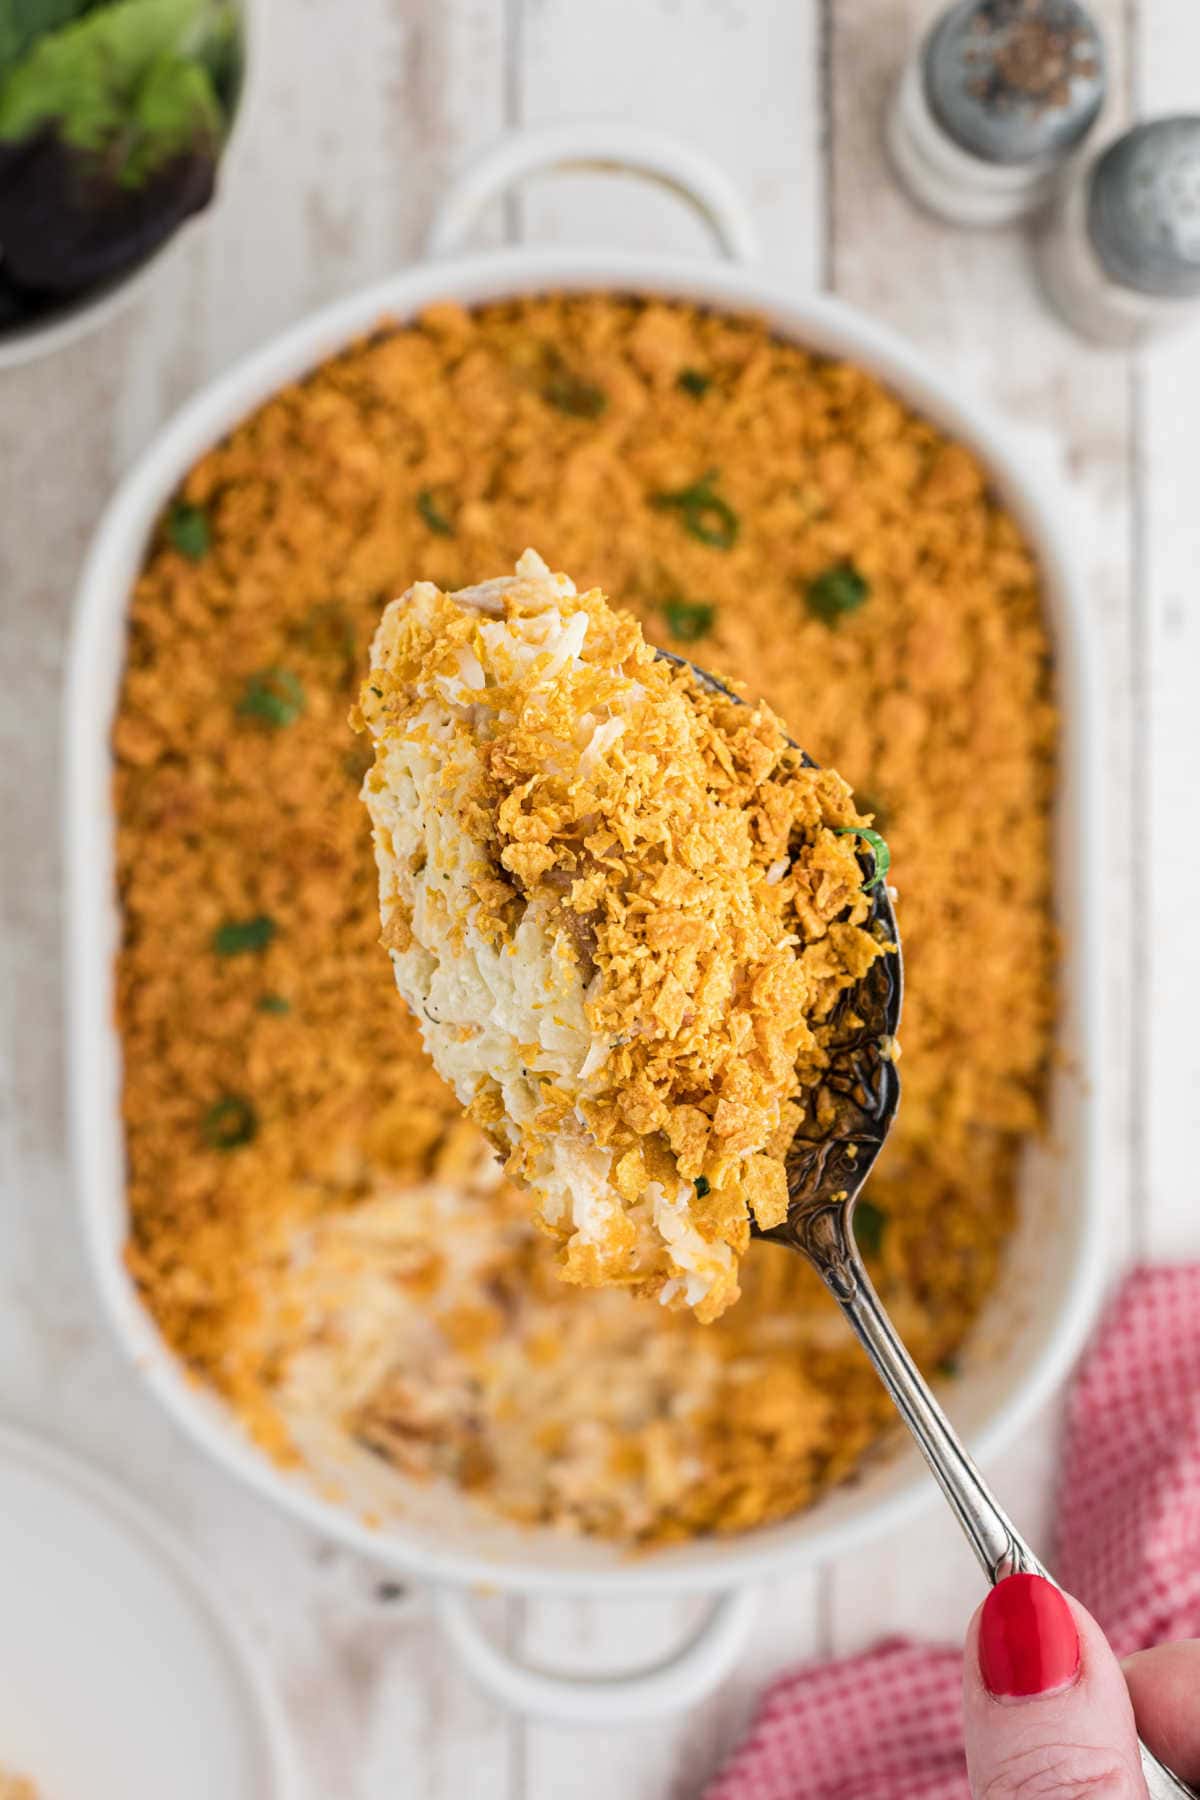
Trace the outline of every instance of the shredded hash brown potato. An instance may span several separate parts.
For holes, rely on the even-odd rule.
[[[859,1215],[859,1235],[890,1312],[926,1369],[952,1374],[959,1345],[993,1283],[1011,1222],[1020,1146],[1040,1124],[1055,1005],[1048,818],[1056,728],[1036,566],[979,464],[861,370],[777,341],[756,321],[610,296],[545,296],[465,311],[448,303],[406,328],[384,328],[267,402],[198,463],[163,520],[132,598],[127,668],[115,732],[118,876],[125,923],[117,976],[131,1211],[130,1266],[169,1344],[279,1458],[294,1456],[292,1416],[338,1407],[358,1440],[412,1474],[448,1479],[507,1516],[644,1543],[742,1529],[795,1512],[852,1471],[889,1422],[888,1402],[810,1270],[772,1245],[750,1244],[738,1304],[712,1326],[619,1292],[564,1288],[522,1196],[496,1184],[494,1157],[425,1058],[416,1024],[380,988],[376,876],[358,794],[369,758],[346,722],[382,606],[419,570],[448,591],[512,564],[529,542],[583,585],[604,583],[641,617],[649,639],[738,678],[796,726],[815,759],[840,770],[892,845],[906,957],[903,1107]]]
[[[851,791],[835,772],[811,766],[770,710],[704,684],[688,666],[657,657],[634,619],[525,552],[513,574],[447,595],[420,581],[385,610],[358,705],[376,755],[363,790],[373,829],[385,945],[432,1060],[504,1160],[504,1174],[532,1194],[536,1221],[562,1244],[561,1274],[579,1286],[623,1286],[711,1321],[734,1302],[752,1221],[769,1230],[788,1216],[787,1151],[803,1116],[816,1117],[837,1005],[885,949],[869,929]]]

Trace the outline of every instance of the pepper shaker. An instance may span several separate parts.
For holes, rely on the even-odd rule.
[[[1049,199],[1058,167],[1080,144],[1097,118],[1106,92],[1103,43],[1093,20],[1077,0],[960,0],[935,22],[902,73],[887,122],[887,143],[896,172],[917,201],[951,222],[968,225],[1001,225],[1038,210]]]
[[[1200,298],[1200,117],[1181,115],[1146,122],[1124,133],[1066,186],[1038,248],[1039,269],[1045,290],[1067,322],[1095,343],[1129,348],[1178,327],[1196,315]]]

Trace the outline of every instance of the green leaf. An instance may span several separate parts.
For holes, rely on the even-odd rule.
[[[291,1013],[291,1003],[284,996],[274,993],[264,993],[257,1002],[257,1010],[264,1014],[281,1016]]]
[[[416,506],[419,515],[429,530],[437,535],[455,536],[455,529],[453,523],[439,505],[432,490],[423,488],[417,495]]]
[[[727,550],[736,542],[740,527],[739,519],[730,504],[714,490],[717,470],[710,470],[697,481],[682,489],[651,495],[650,504],[660,510],[676,510],[685,529],[695,538],[709,546]]]
[[[229,957],[265,949],[277,934],[278,928],[274,919],[266,915],[259,915],[242,920],[224,921],[213,934],[212,948],[218,955]]]
[[[211,146],[215,154],[223,133],[223,118],[209,75],[202,66],[178,56],[162,56],[151,65],[131,103],[125,137],[126,149],[119,165],[118,180],[123,187],[136,189],[143,186],[155,171],[174,158],[198,146]]]
[[[867,842],[874,854],[875,872],[872,878],[863,884],[863,891],[867,893],[884,881],[891,867],[891,855],[889,846],[883,836],[874,829],[864,826],[834,828],[836,835],[855,835]]]
[[[29,52],[37,41],[93,10],[100,0],[0,0],[0,79]]]
[[[697,642],[709,633],[715,617],[715,608],[712,604],[701,602],[690,602],[680,598],[664,601],[662,608],[668,629],[673,637],[684,642]]]
[[[684,368],[675,379],[677,387],[697,399],[703,396],[711,388],[713,378],[694,368]]]
[[[711,1191],[711,1185],[709,1179],[702,1175],[694,1181],[695,1194],[698,1199],[702,1199],[707,1196]]]
[[[209,26],[196,48],[196,55],[207,71],[226,122],[231,122],[242,92],[244,73],[244,50],[241,13],[235,0],[210,0],[212,16]]]
[[[805,590],[805,598],[809,611],[828,625],[836,625],[842,617],[858,610],[869,596],[870,584],[851,563],[833,565],[809,582]]]
[[[0,79],[0,140],[21,140],[52,123],[65,143],[102,160],[105,173],[122,185],[136,186],[171,157],[204,146],[218,147],[228,124],[214,88],[213,72],[228,59],[228,38],[238,32],[236,12],[228,0],[115,0],[38,38],[21,61]]]
[[[201,562],[211,548],[211,527],[206,511],[198,506],[178,501],[172,508],[167,521],[167,535],[174,547],[192,562]]]
[[[295,675],[285,668],[273,667],[254,673],[247,680],[236,710],[239,716],[255,719],[272,728],[282,728],[294,723],[304,710],[306,702],[303,688]]]
[[[853,1233],[857,1246],[863,1255],[874,1258],[880,1254],[888,1221],[887,1213],[867,1199],[859,1199],[854,1208],[852,1218]]]
[[[201,1119],[201,1134],[205,1143],[211,1148],[227,1151],[249,1144],[258,1133],[258,1116],[250,1101],[239,1095],[227,1093],[214,1102],[207,1110]]]

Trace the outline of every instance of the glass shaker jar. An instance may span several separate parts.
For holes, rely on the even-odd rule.
[[[1037,249],[1043,287],[1057,309],[1078,333],[1104,346],[1131,347],[1184,325],[1200,312],[1200,116],[1179,115],[1142,123],[1120,137],[1076,175],[1063,192]]]
[[[1060,166],[1091,129],[1103,103],[1106,82],[1103,45],[1097,27],[1078,0],[960,0],[937,20],[905,67],[887,120],[887,141],[893,164],[905,187],[920,204],[954,223],[982,226],[1005,224],[1044,206]]]

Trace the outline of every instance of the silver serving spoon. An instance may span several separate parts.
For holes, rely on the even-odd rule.
[[[903,987],[903,964],[891,897],[882,881],[872,891],[871,930],[895,948],[877,960],[840,1009],[862,1021],[839,1029],[836,1014],[827,1083],[837,1100],[833,1126],[816,1136],[801,1126],[787,1158],[790,1208],[784,1224],[755,1234],[799,1252],[809,1261],[836,1300],[919,1447],[991,1584],[1017,1572],[1032,1572],[1053,1580],[996,1500],[897,1333],[871,1283],[853,1236],[854,1207],[895,1119],[901,1088],[890,1048],[899,1026]],[[1139,1741],[1142,1769],[1150,1800],[1196,1800],[1195,1794]],[[743,699],[714,676],[670,652],[656,650],[658,657],[691,670],[702,684],[744,705]],[[874,874],[865,855],[862,860],[866,875]]]

